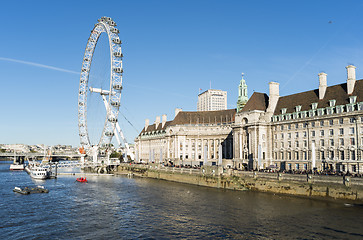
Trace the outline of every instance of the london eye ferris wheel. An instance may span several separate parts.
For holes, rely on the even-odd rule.
[[[120,31],[116,28],[116,24],[110,17],[101,17],[94,26],[88,39],[83,59],[79,85],[78,102],[78,124],[80,140],[80,144],[86,151],[90,149],[94,146],[100,149],[109,149],[110,147],[113,136],[117,135],[117,130],[123,137],[121,130],[118,125],[118,117],[120,106],[122,83],[122,77],[123,73],[122,60],[123,55],[121,49],[121,41],[118,35]],[[90,81],[90,73],[95,50],[101,34],[107,35],[109,50],[109,62],[108,77],[107,84],[101,87],[93,85]],[[90,130],[88,124],[89,99],[91,94],[96,94],[101,97],[105,109],[105,113],[103,117],[103,127],[101,127],[100,134],[97,139],[91,139],[89,134]],[[119,141],[118,136],[116,136],[118,141]]]

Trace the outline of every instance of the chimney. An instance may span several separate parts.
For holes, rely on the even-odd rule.
[[[176,108],[175,111],[175,118],[177,116],[180,111],[182,111],[182,109],[180,108]]]
[[[167,116],[168,115],[164,114],[162,116],[162,128],[163,128],[167,120]]]
[[[157,129],[159,124],[160,124],[160,116],[157,116],[155,122],[155,129]]]
[[[145,131],[146,131],[149,125],[149,119],[145,119]]]
[[[349,65],[346,67],[347,71],[347,94],[349,95],[353,93],[354,88],[356,80],[356,75],[355,71],[356,67],[352,65]]]
[[[270,82],[269,85],[269,101],[268,105],[267,112],[274,112],[279,98],[279,83],[275,82]]]
[[[322,72],[318,74],[319,78],[319,100],[322,100],[324,98],[327,86],[327,74],[323,72]]]

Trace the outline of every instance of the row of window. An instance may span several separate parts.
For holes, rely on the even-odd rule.
[[[300,113],[301,107],[302,106],[296,106],[300,108],[296,108],[296,112],[290,113],[286,113],[286,108],[281,109],[282,113],[283,114],[273,116],[272,119],[273,122],[288,120],[295,119],[310,117],[327,115],[331,115],[335,113],[339,114],[345,112],[351,112],[356,110],[361,111],[359,110],[363,110],[363,102],[359,102],[358,104],[353,103],[349,103],[349,104],[323,108],[313,109],[306,111],[301,111]]]
[[[344,160],[357,160],[356,155],[356,151],[354,150],[330,150],[326,151],[318,151],[317,154],[316,158],[322,160],[326,160],[330,159],[331,160],[335,159]],[[296,152],[284,152],[275,152],[274,155],[275,160],[310,160],[311,158],[311,153],[305,152],[307,151],[301,152]],[[361,156],[361,152],[359,149],[358,154],[360,156]],[[310,155],[309,157],[307,156]]]
[[[330,120],[313,121],[312,122],[299,124],[300,123],[295,123],[294,125],[295,129],[299,129],[300,125],[301,126],[304,128],[305,128],[309,126],[309,123],[311,124],[311,127],[315,127],[319,125],[320,126],[325,126],[325,123],[329,124],[331,126],[335,124],[333,123],[336,123],[335,119],[328,119]],[[350,118],[349,119],[349,123],[355,123],[359,118],[352,117]],[[286,124],[286,129],[291,131],[293,124]],[[344,118],[339,118],[338,120],[338,124],[344,124]],[[285,125],[280,125],[279,130],[285,130]],[[360,122],[363,123],[363,117],[360,117]],[[274,130],[276,131],[277,130],[277,126],[274,126]]]
[[[326,142],[327,142],[328,142],[328,146],[335,146],[335,144],[334,139],[329,139],[326,141],[324,139],[320,139],[319,143],[320,145],[320,147],[324,147]],[[295,141],[294,146],[295,147],[308,147],[307,140],[303,140],[301,146],[299,141]],[[356,141],[355,138],[351,137],[353,138],[349,138],[349,144],[347,145],[356,145]],[[339,146],[344,146],[345,144],[344,138],[339,138]],[[291,148],[292,146],[292,142],[290,141],[288,141],[286,146]],[[285,147],[285,143],[283,142],[280,143],[281,148],[283,148]],[[276,142],[274,144],[276,149],[277,147],[278,149],[278,143]],[[363,136],[361,139],[361,145],[363,145]],[[314,140],[312,140],[312,144],[314,144],[317,142]]]
[[[317,132],[318,132],[320,137],[324,137],[325,135],[325,130],[322,130],[318,131],[312,130],[311,132],[310,130],[310,136],[313,137],[317,136]],[[304,132],[295,132],[294,134],[295,138],[299,138],[299,136],[306,137],[307,137],[307,131],[302,131]],[[285,135],[286,135],[288,139],[291,139],[293,135],[292,133],[280,133],[280,138],[283,139],[284,139]],[[355,132],[355,127],[349,127],[348,132],[349,135],[353,135]],[[334,129],[330,129],[327,131],[329,136],[334,136]],[[344,128],[339,128],[338,131],[339,131],[338,135],[344,135]],[[363,134],[363,127],[360,128],[360,133]],[[278,135],[276,134],[274,134],[274,139],[276,140]]]

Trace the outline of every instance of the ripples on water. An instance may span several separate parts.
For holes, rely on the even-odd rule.
[[[61,176],[57,179],[35,182],[24,172],[9,172],[9,162],[0,162],[1,199],[0,204],[0,239],[164,239],[305,239],[363,239],[363,208],[358,206],[348,207],[343,204],[251,192],[242,192],[226,191],[150,179],[103,176],[87,176],[88,184],[75,182],[75,176]],[[47,194],[39,194],[21,195],[11,191],[16,186],[25,185],[42,184],[51,191]]]

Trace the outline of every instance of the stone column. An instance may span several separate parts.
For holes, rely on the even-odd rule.
[[[242,138],[242,134],[241,133],[237,134],[239,135],[239,157],[242,161],[243,157],[243,152],[242,149],[243,151]]]
[[[213,152],[214,158],[215,159],[217,159],[217,142],[216,144],[217,140],[215,139],[213,139],[214,153]]]
[[[189,138],[188,143],[188,160],[190,160],[190,165],[192,165],[193,158],[192,157],[192,151],[193,153],[192,148],[192,140],[193,139]]]
[[[194,155],[195,161],[198,161],[198,154],[199,156],[198,148],[199,144],[198,146],[199,142],[199,139],[196,139],[194,140],[195,144],[195,157]]]
[[[183,138],[182,143],[182,159],[185,160],[186,152],[186,142],[185,138]]]
[[[201,139],[201,157],[203,161],[204,155],[204,139]]]

